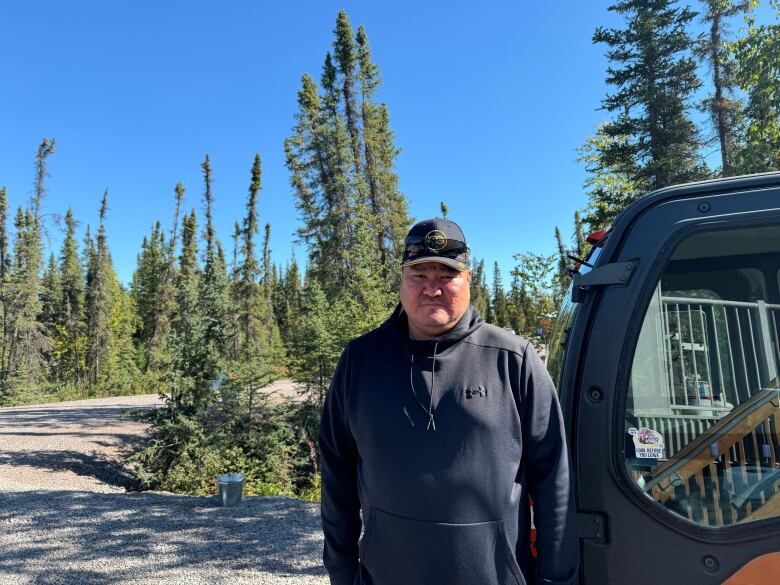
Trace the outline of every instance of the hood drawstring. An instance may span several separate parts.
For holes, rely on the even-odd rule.
[[[432,368],[432,380],[431,385],[429,406],[426,408],[425,406],[419,398],[415,390],[413,380],[414,353],[411,354],[410,373],[410,388],[413,395],[418,404],[428,418],[428,423],[425,429],[435,431],[436,427],[433,409],[433,405],[435,386],[435,379],[436,357],[439,340],[437,339],[434,344]]]

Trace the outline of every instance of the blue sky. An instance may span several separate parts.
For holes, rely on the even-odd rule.
[[[416,219],[438,215],[440,200],[448,202],[451,218],[461,224],[476,256],[501,263],[506,285],[514,254],[529,250],[551,254],[556,224],[569,237],[574,210],[585,206],[584,172],[575,150],[607,115],[598,108],[605,93],[603,48],[590,42],[596,25],[621,25],[604,1],[492,2],[478,7],[474,2],[447,1],[337,2],[308,0],[296,2],[205,1],[131,2],[29,0],[0,3],[0,185],[7,185],[11,212],[31,195],[34,153],[43,136],[57,138],[57,151],[50,159],[45,213],[62,214],[72,205],[82,234],[87,223],[95,226],[102,191],[109,188],[108,236],[114,260],[122,282],[129,282],[142,239],[158,218],[167,229],[172,221],[174,184],[181,180],[187,190],[185,208],[202,207],[201,161],[208,152],[214,168],[215,217],[219,237],[228,251],[234,222],[243,217],[252,159],[257,151],[263,159],[263,188],[259,203],[260,222],[271,222],[273,259],[282,264],[290,257],[298,218],[284,160],[283,141],[291,132],[300,78],[306,71],[318,78],[339,9],[345,8],[354,26],[365,25],[384,82],[378,97],[388,104],[400,154],[396,171]],[[58,251],[62,231],[49,221],[50,243]],[[303,261],[306,251],[298,245],[295,255]]]

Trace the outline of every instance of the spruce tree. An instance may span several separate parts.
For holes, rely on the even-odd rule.
[[[161,307],[160,300],[163,295],[164,279],[166,268],[166,245],[165,238],[160,222],[156,221],[149,236],[143,239],[141,251],[137,259],[137,268],[133,275],[132,288],[132,294],[140,319],[141,325],[136,333],[137,344],[144,357],[144,371],[148,370],[153,359],[150,352],[156,324],[160,318]]]
[[[528,296],[518,271],[514,270],[512,273],[512,280],[507,302],[510,322],[510,326],[515,333],[519,335],[527,335],[528,324],[531,320],[529,318],[530,308],[530,304]]]
[[[635,185],[648,184],[652,190],[701,178],[706,175],[706,169],[698,153],[700,143],[698,131],[689,114],[693,97],[700,84],[696,71],[697,64],[693,54],[695,43],[687,29],[696,14],[686,7],[675,7],[675,0],[620,0],[608,9],[622,15],[627,23],[624,29],[598,28],[593,37],[594,42],[607,44],[607,56],[610,62],[606,81],[616,89],[602,101],[603,109],[617,114],[616,118],[603,126],[602,131],[608,140],[601,154],[603,166],[610,167],[631,162],[629,180]]]
[[[351,24],[345,11],[341,10],[338,14],[334,31],[333,52],[341,84],[342,100],[347,129],[349,136],[352,155],[352,161],[357,177],[361,172],[361,141],[359,124],[356,92],[357,60],[355,44]]]
[[[197,391],[204,386],[200,383],[202,365],[208,357],[202,344],[203,328],[203,320],[199,305],[199,285],[200,273],[197,258],[197,217],[194,209],[183,219],[182,234],[182,243],[175,283],[177,310],[173,318],[170,342],[171,362],[168,379],[169,405],[173,413],[192,407]]]
[[[470,291],[471,305],[483,319],[492,322],[491,303],[489,290],[486,283],[485,265],[483,259],[478,260],[474,259],[474,270],[470,284]]]
[[[608,227],[620,211],[651,189],[649,179],[641,177],[641,170],[637,162],[628,156],[615,156],[615,152],[623,152],[629,149],[630,139],[626,136],[611,137],[604,124],[597,128],[596,135],[589,138],[579,150],[579,161],[585,164],[589,177],[584,181],[589,201],[583,219],[591,231]]]
[[[753,18],[748,18],[749,27],[745,36],[737,40],[731,47],[736,64],[735,69],[735,80],[747,98],[743,114],[744,118],[743,143],[737,154],[735,164],[739,173],[753,173],[780,170],[780,24],[775,23],[757,26]],[[769,0],[776,17],[780,20],[780,3],[776,0]]]
[[[280,280],[281,289],[275,312],[279,325],[282,338],[286,346],[290,347],[291,336],[299,321],[301,316],[302,306],[302,288],[301,277],[297,261],[293,252],[292,258]]]
[[[497,260],[494,264],[491,309],[492,323],[503,328],[510,326],[510,322],[506,296],[502,281],[501,272]]]
[[[90,385],[90,393],[94,394],[99,383],[105,381],[106,358],[108,354],[110,338],[109,322],[113,306],[113,300],[111,292],[111,282],[112,270],[106,235],[105,219],[107,214],[107,198],[108,190],[103,193],[99,214],[100,220],[95,250],[91,260],[88,273],[87,303],[88,343],[86,363]]]
[[[229,284],[227,276],[224,254],[213,223],[212,171],[208,155],[201,166],[204,178],[204,208],[206,223],[203,234],[205,243],[203,273],[199,283],[198,296],[198,305],[202,327],[202,335],[201,340],[203,355],[198,376],[192,388],[191,403],[195,411],[199,411],[210,400],[212,383],[224,372],[226,355],[231,331],[229,314],[230,310]]]
[[[34,388],[45,373],[46,358],[52,347],[52,341],[39,320],[42,306],[41,301],[40,271],[42,267],[41,221],[40,208],[46,192],[45,181],[48,176],[47,159],[55,150],[55,140],[43,139],[36,152],[34,188],[29,207],[24,210],[19,207],[15,221],[16,237],[12,264],[5,298],[8,304],[9,325],[10,337],[8,341],[8,350],[0,374],[0,393],[8,394]]]
[[[717,138],[721,157],[721,176],[735,175],[734,156],[737,146],[738,132],[742,106],[741,101],[735,97],[736,82],[734,72],[734,62],[729,58],[726,39],[729,35],[728,20],[737,15],[749,11],[754,3],[753,0],[703,0],[704,8],[703,19],[709,30],[700,48],[700,52],[709,66],[713,91],[703,102],[703,109],[708,113]]]
[[[565,246],[559,229],[556,225],[554,233],[557,249],[557,269],[555,278],[557,289],[554,296],[558,303],[563,297],[569,285],[570,280],[568,255],[570,252]]]
[[[583,222],[579,211],[575,211],[574,216],[574,232],[573,236],[574,244],[574,251],[576,256],[582,259],[585,255],[587,245],[586,236],[583,225]]]
[[[398,152],[394,144],[394,137],[389,125],[389,116],[385,104],[377,104],[374,100],[375,93],[380,84],[378,68],[372,61],[369,43],[365,29],[361,26],[358,30],[356,41],[359,70],[362,121],[364,140],[365,177],[364,182],[368,184],[368,204],[371,211],[371,228],[375,234],[382,277],[390,290],[396,290],[399,283],[397,266],[401,258],[404,238],[409,226],[408,209],[406,199],[398,190],[398,178],[395,172],[395,162]]]
[[[59,262],[60,270],[62,318],[60,336],[57,340],[61,347],[60,379],[78,383],[83,379],[84,355],[84,349],[86,345],[84,315],[85,300],[84,283],[85,274],[79,260],[78,245],[75,232],[76,224],[72,211],[69,207],[65,216],[66,234],[61,248]]]
[[[160,268],[159,282],[155,292],[156,296],[148,336],[148,341],[146,369],[157,369],[167,358],[162,355],[170,329],[170,324],[175,308],[175,287],[174,283],[175,267],[175,254],[178,238],[179,215],[185,191],[183,186],[180,182],[174,187],[175,197],[174,216],[167,248],[163,248],[163,256]]]
[[[7,188],[3,186],[0,190],[0,308],[2,312],[2,336],[0,348],[0,404],[4,403],[6,394],[10,393],[7,383],[7,359],[10,347],[11,298],[9,288],[9,280],[11,269],[11,261],[9,247],[9,240],[7,228],[7,215],[8,211],[7,196]]]
[[[262,344],[261,337],[264,332],[258,320],[260,293],[258,282],[261,270],[257,257],[255,242],[255,237],[259,230],[257,215],[257,202],[261,186],[261,159],[257,153],[252,167],[248,198],[246,208],[246,213],[241,231],[241,263],[239,267],[239,281],[237,298],[238,302],[237,311],[241,343],[241,359],[246,360],[259,351]]]
[[[375,103],[374,96],[380,82],[377,67],[372,61],[365,29],[360,27],[354,39],[348,17],[342,10],[337,18],[333,57],[327,52],[321,76],[321,97],[311,77],[304,75],[298,97],[298,110],[294,132],[285,142],[287,162],[303,225],[298,234],[308,246],[310,273],[319,279],[328,297],[332,299],[341,294],[358,273],[366,274],[370,267],[376,267],[380,284],[388,295],[397,288],[399,263],[404,237],[409,225],[406,199],[398,190],[398,179],[394,169],[397,154],[386,105]],[[362,256],[369,259],[365,265],[358,266],[352,253],[359,238],[363,247]],[[357,236],[357,222],[363,222],[364,235]]]

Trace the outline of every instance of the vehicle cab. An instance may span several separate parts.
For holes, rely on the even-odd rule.
[[[590,256],[575,275],[550,341],[548,365],[560,391],[574,465],[582,562],[580,582],[586,585],[683,583],[690,584],[726,583],[733,585],[780,583],[780,331],[780,173],[689,184],[657,191],[632,204],[594,241]]]

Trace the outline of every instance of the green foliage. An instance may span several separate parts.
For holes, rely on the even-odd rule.
[[[706,60],[709,67],[713,89],[703,101],[700,107],[709,114],[711,125],[714,130],[721,154],[721,176],[730,176],[735,174],[734,155],[738,145],[738,130],[742,115],[742,103],[733,93],[736,86],[734,60],[729,57],[726,39],[729,35],[728,23],[730,18],[749,11],[757,4],[757,0],[703,0],[704,8],[703,20],[709,29],[708,34],[701,40],[697,52],[700,57]]]
[[[398,288],[398,269],[404,236],[410,224],[405,197],[398,190],[398,178],[394,170],[398,150],[390,127],[387,107],[374,101],[375,93],[380,83],[378,69],[372,60],[366,32],[361,26],[355,36],[346,13],[341,10],[336,23],[333,57],[326,53],[321,79],[322,95],[310,75],[304,74],[298,96],[298,111],[293,135],[285,141],[286,160],[303,225],[298,233],[309,249],[309,274],[318,281],[330,300],[370,272],[380,281],[386,296]]]
[[[617,113],[617,117],[603,126],[602,131],[610,139],[602,153],[606,165],[610,166],[622,161],[632,161],[630,177],[632,183],[647,182],[652,190],[701,178],[707,173],[698,152],[700,142],[698,131],[689,115],[690,101],[701,83],[696,74],[697,63],[693,53],[695,42],[687,28],[695,15],[690,9],[677,7],[673,0],[621,0],[608,9],[624,16],[627,25],[622,29],[597,28],[593,38],[594,42],[607,44],[607,56],[611,63],[605,80],[616,89],[601,102],[605,110]]]
[[[750,173],[780,170],[780,24],[774,24],[758,26],[749,18],[749,27],[746,35],[728,46],[735,61],[735,81],[748,98],[743,113],[743,143],[736,156],[736,168],[741,173]],[[780,18],[780,4],[776,0],[772,0],[771,4],[777,17]]]
[[[484,262],[482,259],[478,260],[474,259],[475,265],[474,270],[470,284],[470,292],[471,304],[481,317],[489,322],[492,322],[490,296],[490,291],[487,286]]]
[[[639,171],[633,157],[615,157],[614,152],[622,150],[627,147],[629,140],[627,136],[614,136],[602,125],[597,128],[595,136],[589,138],[579,150],[579,161],[585,164],[589,175],[585,182],[589,200],[583,221],[593,230],[604,228],[610,225],[621,210],[650,190],[650,184],[646,179],[638,178]]]
[[[518,254],[514,256],[518,263],[513,272],[517,279],[526,301],[526,318],[525,327],[519,332],[525,336],[538,348],[544,346],[544,337],[551,329],[557,313],[557,308],[555,297],[558,287],[555,281],[555,255],[547,256],[528,252],[524,254]]]

